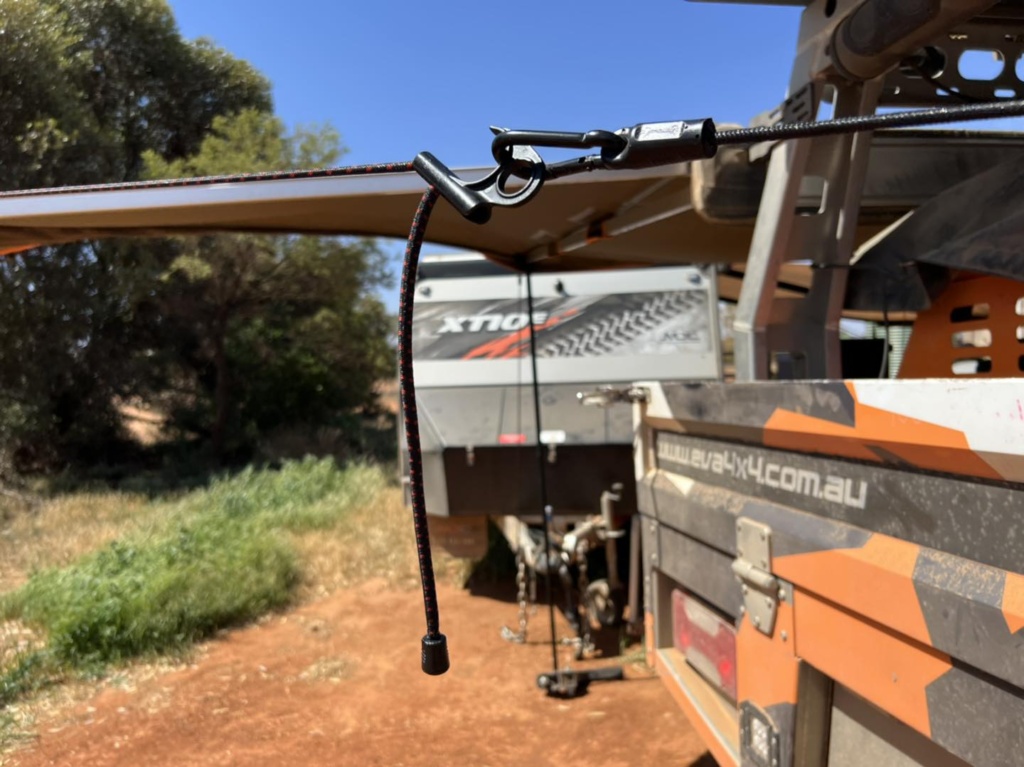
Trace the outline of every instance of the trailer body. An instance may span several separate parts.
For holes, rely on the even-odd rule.
[[[616,510],[619,517],[629,517],[636,509],[633,461],[634,428],[629,408],[582,406],[581,395],[624,384],[638,376],[655,380],[716,380],[722,376],[715,270],[688,266],[545,274],[532,277],[533,320],[537,353],[541,430],[538,436],[533,400],[527,277],[494,264],[478,253],[425,256],[419,268],[413,322],[413,351],[426,500],[433,541],[460,556],[481,556],[487,545],[487,520],[514,517],[536,524],[543,509],[536,456],[538,440],[546,453],[547,499],[560,526],[599,513],[601,494],[618,484],[624,488]],[[403,478],[408,489],[407,450],[402,445]]]

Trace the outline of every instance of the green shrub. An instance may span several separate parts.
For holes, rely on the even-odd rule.
[[[66,568],[46,570],[35,575],[8,603],[8,615],[46,628],[49,648],[56,658],[75,666],[114,661],[143,654],[177,649],[213,633],[216,629],[250,620],[288,603],[292,587],[298,582],[299,570],[290,546],[279,537],[251,525],[228,522],[222,518],[211,517],[180,526],[176,531],[151,540],[116,542]]]
[[[385,485],[386,480],[381,468],[357,463],[340,471],[331,459],[307,458],[301,461],[286,462],[279,471],[257,470],[250,467],[231,477],[214,481],[207,489],[189,494],[183,502],[183,510],[186,514],[221,515],[232,520],[246,520],[266,527],[298,532],[334,527],[352,509],[369,502]]]
[[[0,598],[0,617],[18,619],[44,631],[46,646],[8,661],[0,669],[0,705],[60,677],[62,670],[96,671],[111,663],[139,656],[174,652],[223,628],[249,622],[292,601],[302,574],[292,535],[324,530],[332,537],[349,535],[340,525],[353,511],[367,508],[388,484],[385,471],[372,465],[354,465],[341,470],[329,459],[285,462],[279,470],[246,470],[169,501],[154,501],[132,510],[130,531],[64,567],[48,567],[33,573],[21,588]],[[117,495],[104,502],[121,503]]]
[[[50,654],[44,650],[35,650],[20,654],[11,660],[0,672],[0,706],[6,706],[25,695],[36,691],[61,678]],[[0,731],[5,729],[0,723]]]

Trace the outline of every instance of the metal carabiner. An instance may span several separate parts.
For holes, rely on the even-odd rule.
[[[498,165],[490,174],[474,182],[463,181],[429,152],[421,152],[413,162],[415,170],[457,209],[467,219],[480,225],[489,221],[494,207],[516,207],[529,201],[538,193],[544,181],[599,169],[610,170],[638,169],[711,157],[717,152],[715,124],[709,119],[640,124],[614,132],[606,130],[594,130],[583,133],[549,131],[511,130],[493,127],[492,153]],[[569,149],[598,149],[599,153],[546,165],[533,146]],[[513,176],[526,182],[514,189],[508,185]]]
[[[524,130],[511,130],[498,128],[492,126],[491,130],[496,134],[492,142],[492,156],[501,165],[514,164],[513,152],[516,148],[526,146],[537,146],[572,149],[591,149],[598,148],[605,152],[617,153],[623,150],[627,143],[624,137],[608,130],[594,130],[584,133]]]
[[[489,221],[494,207],[515,207],[525,204],[537,194],[547,176],[544,162],[531,146],[514,146],[507,162],[498,165],[489,175],[475,181],[467,182],[461,179],[429,152],[421,152],[414,160],[413,164],[416,171],[468,220],[478,224],[483,224]],[[526,183],[516,188],[509,187],[509,182],[513,176],[526,179]]]
[[[580,157],[547,165],[547,177],[551,179],[599,169],[608,170],[640,169],[712,157],[717,152],[716,128],[711,118],[654,123],[642,123],[616,131],[594,130],[583,133],[491,129],[497,134],[492,142],[492,154],[501,165],[516,165],[509,158],[510,151],[521,145],[541,146],[574,149],[599,149],[599,154]]]

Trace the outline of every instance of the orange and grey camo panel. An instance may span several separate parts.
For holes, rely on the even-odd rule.
[[[679,536],[690,549],[716,551],[724,562],[736,557],[736,521],[743,517],[767,525],[772,535],[772,571],[792,592],[791,618],[783,603],[774,636],[739,642],[740,694],[776,721],[783,743],[792,736],[785,708],[793,696],[778,692],[793,680],[792,663],[806,662],[973,765],[1014,764],[1024,750],[1024,611],[1024,414],[1020,388],[1011,381],[859,382],[664,386],[646,414],[654,462],[638,485],[640,512],[657,522],[656,546]],[[662,557],[656,567],[737,619],[739,595],[724,590],[707,568],[680,569],[673,557]],[[781,626],[788,621],[789,655],[764,663],[780,645]],[[743,618],[740,637],[753,637]]]

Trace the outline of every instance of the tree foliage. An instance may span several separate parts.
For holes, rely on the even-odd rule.
[[[70,54],[78,38],[68,32],[62,16],[44,0],[14,0],[0,5],[0,111],[0,188],[47,185],[56,179],[56,170],[75,147],[76,139],[89,132],[85,112],[77,102],[76,75],[82,69]]]
[[[367,293],[390,280],[384,255],[371,241],[305,237],[277,237],[237,234],[184,239],[161,279],[164,287],[158,299],[177,344],[178,375],[190,382],[183,401],[192,404],[176,409],[180,425],[202,432],[201,424],[208,423],[214,453],[218,456],[247,442],[253,435],[285,425],[323,423],[355,408],[372,405],[373,383],[390,372],[392,358],[386,342],[388,323],[382,304]],[[157,178],[201,176],[335,164],[342,153],[337,132],[330,128],[302,129],[288,137],[279,119],[253,109],[231,118],[217,118],[197,154],[168,164],[153,153],[147,154],[147,174]]]
[[[122,430],[116,402],[139,395],[174,400],[180,431],[212,438],[218,451],[250,441],[258,430],[289,419],[314,419],[368,402],[369,380],[389,368],[384,311],[365,292],[387,278],[380,253],[370,243],[288,238],[225,236],[182,241],[112,240],[39,249],[0,261],[0,458],[12,456],[22,469],[109,458]],[[258,71],[206,40],[183,40],[165,0],[0,0],[0,190],[138,179],[143,175],[192,175],[326,163],[340,156],[339,135],[329,128],[304,130],[291,137],[271,114],[270,84]]]
[[[248,64],[235,59],[206,40],[186,41],[181,36],[165,0],[6,0],[0,4],[0,94],[3,107],[0,117],[0,188],[36,187],[49,185],[129,180],[139,177],[142,153],[151,149],[170,159],[194,153],[215,117],[249,108],[272,109],[269,82]]]
[[[252,68],[205,42],[191,43],[182,39],[164,0],[5,0],[0,6],[0,188],[8,189],[136,179],[145,151],[171,158],[195,151],[215,116],[248,107],[270,109],[269,83]],[[0,263],[0,420],[6,452],[27,467],[96,454],[96,446],[112,445],[119,425],[113,402],[137,387],[137,352],[146,345],[150,331],[138,300],[160,265],[160,246],[108,241],[43,249]]]

